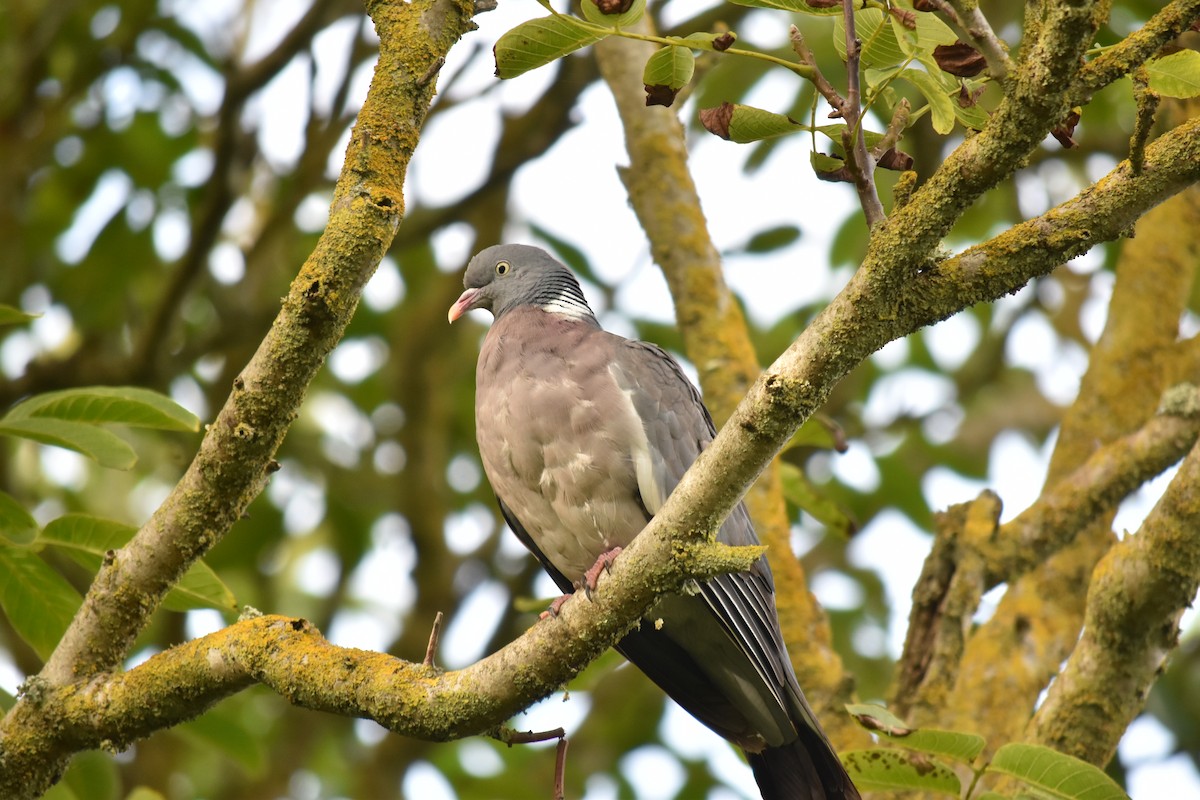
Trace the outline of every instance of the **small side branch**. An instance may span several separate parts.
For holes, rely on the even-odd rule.
[[[968,630],[983,594],[1003,581],[1014,581],[1070,543],[1079,532],[1103,514],[1111,511],[1129,494],[1184,456],[1194,445],[1200,432],[1200,421],[1194,410],[1200,402],[1195,386],[1181,385],[1166,392],[1161,413],[1137,431],[1106,445],[1019,516],[1002,526],[997,525],[1001,507],[998,497],[988,491],[972,502],[954,507],[936,517],[935,541],[914,591],[908,631],[893,698],[897,711],[917,724],[943,705],[955,682]]]
[[[1141,710],[1168,653],[1178,645],[1180,615],[1193,601],[1200,583],[1200,542],[1194,534],[1200,519],[1200,446],[1193,449],[1136,535],[1125,536],[1096,566],[1089,594],[1085,622],[1081,638],[1030,725],[1035,741],[1096,764],[1108,763],[1125,728]]]
[[[861,43],[857,37],[854,16],[854,0],[843,0],[843,12],[845,24],[848,87],[846,101],[842,110],[847,126],[842,134],[843,144],[848,157],[847,164],[852,176],[869,229],[886,218],[874,181],[875,162],[868,153],[862,122],[860,85],[861,57]]]
[[[560,727],[552,730],[538,732],[528,731],[522,732],[503,727],[494,732],[493,736],[510,747],[516,744],[522,744],[535,743],[557,739],[554,781],[554,800],[565,800],[565,771],[568,742],[564,729]]]
[[[443,612],[437,611],[431,630],[423,663],[427,667],[433,667],[439,643],[443,620]]]
[[[829,116],[842,119],[847,123],[842,135],[843,148],[846,154],[846,168],[855,186],[869,229],[887,218],[874,183],[874,171],[876,160],[867,149],[861,121],[860,68],[861,43],[857,40],[853,17],[853,0],[845,0],[843,7],[846,20],[846,36],[848,87],[847,95],[843,97],[821,72],[814,56],[796,25],[790,27],[790,36],[793,49],[802,62],[811,69],[810,79],[817,90],[833,109]]]
[[[1102,53],[1080,70],[1069,99],[1072,106],[1084,104],[1095,92],[1132,71],[1160,52],[1163,46],[1186,30],[1200,15],[1200,0],[1174,0],[1148,20],[1141,28]]]

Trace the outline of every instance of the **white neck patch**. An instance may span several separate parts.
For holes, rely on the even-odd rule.
[[[563,292],[540,307],[546,312],[564,316],[573,319],[589,318],[594,316],[591,310],[584,302]]]

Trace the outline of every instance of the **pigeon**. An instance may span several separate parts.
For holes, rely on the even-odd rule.
[[[573,272],[546,252],[529,245],[509,244],[486,248],[469,260],[464,279],[465,290],[448,311],[450,323],[472,309],[487,309],[495,317],[478,355],[475,408],[477,441],[484,469],[506,522],[564,593],[595,586],[598,575],[647,525],[700,452],[712,441],[716,430],[698,392],[672,357],[655,345],[605,332],[590,307]],[[699,585],[699,592],[665,595],[615,648],[690,714],[744,751],[764,800],[846,800],[860,797],[798,685],[779,629],[771,570],[762,557],[748,571],[719,576]],[[733,545],[757,545],[758,540],[745,507],[739,503],[719,530],[718,540]]]

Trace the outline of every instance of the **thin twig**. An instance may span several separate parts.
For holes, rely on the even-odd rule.
[[[535,743],[557,739],[554,780],[554,800],[565,800],[565,771],[568,742],[564,729],[560,727],[552,730],[536,732],[532,731],[518,731],[502,726],[490,734],[496,739],[511,747],[515,744],[522,744]]]
[[[793,25],[790,28],[790,38],[793,49],[804,64],[808,65],[812,71],[810,78],[816,89],[834,110],[829,117],[834,118],[840,118],[845,100],[837,90],[820,71],[815,57],[797,26]]]
[[[1134,131],[1131,136],[1129,162],[1135,174],[1140,173],[1144,164],[1145,147],[1151,133],[1160,99],[1159,94],[1149,88],[1149,77],[1146,69],[1143,64],[1131,73],[1137,113],[1135,119]]]
[[[565,800],[565,775],[566,757],[569,740],[564,736],[560,737],[556,749],[555,774],[555,792],[554,796],[555,800]]]
[[[869,229],[887,218],[874,183],[875,162],[867,151],[864,132],[861,122],[860,83],[860,66],[861,44],[857,38],[854,17],[854,0],[843,0],[843,11],[845,23],[846,56],[848,88],[842,111],[847,127],[842,134],[843,142],[847,157],[847,166],[852,176]]]
[[[438,74],[446,61],[444,57],[440,57],[435,60],[421,77],[417,80],[416,85],[421,88],[426,87]]]
[[[433,667],[436,654],[438,648],[443,619],[443,612],[438,611],[433,622],[423,663],[426,667]]]
[[[895,147],[909,122],[911,109],[907,99],[901,99],[894,110],[892,118],[884,135],[874,148],[870,149],[870,155],[876,162],[889,150]]]

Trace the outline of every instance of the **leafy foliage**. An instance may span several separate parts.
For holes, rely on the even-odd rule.
[[[970,766],[975,775],[972,789],[986,773],[1001,773],[1018,779],[1038,791],[1063,800],[1129,800],[1124,791],[1100,769],[1088,763],[1041,745],[1011,743],[1001,746],[990,760],[975,765],[987,744],[983,738],[973,733],[928,729],[913,729],[882,706],[857,704],[846,708],[867,729],[914,753],[888,749],[863,750],[843,754],[843,759],[859,787],[884,791],[913,790],[961,796],[962,788],[956,775],[950,768],[921,754],[940,756]],[[982,800],[994,794],[986,792],[977,797]],[[970,791],[965,797],[976,796]]]
[[[730,107],[726,143],[702,134],[689,141],[711,228],[764,364],[790,344],[860,261],[868,233],[845,188],[816,183],[803,161],[828,174],[845,168],[841,121],[831,119],[786,37],[794,21],[823,73],[841,90],[846,83],[841,7],[813,8],[804,0],[739,0],[665,26],[660,9],[692,16],[687,4],[635,4],[616,18],[583,0],[581,18],[505,1],[450,55],[406,191],[403,225],[349,331],[277,456],[281,469],[231,533],[178,587],[138,641],[133,657],[164,649],[233,617],[232,600],[309,619],[336,642],[421,658],[435,612],[448,615],[443,657],[451,667],[511,640],[534,619],[517,601],[546,594],[536,566],[515,547],[480,476],[472,433],[473,369],[480,329],[443,327],[468,247],[521,236],[549,245],[588,279],[608,324],[680,350],[665,298],[647,302],[642,234],[626,220],[612,223],[614,165],[625,162],[620,137],[590,138],[598,79],[588,46],[629,31],[648,12],[661,32],[651,41],[671,58],[666,83],[695,99],[675,106],[690,131],[701,133],[700,111]],[[314,246],[375,46],[357,2],[320,3],[294,23],[235,3],[221,19],[209,5],[85,1],[64,14],[6,8],[2,39],[10,68],[0,80],[0,230],[6,249],[0,284],[0,418],[0,677],[37,675],[99,566],[154,511],[196,450],[198,418],[210,422],[279,308],[279,296]],[[906,567],[933,525],[933,512],[1013,473],[1051,441],[1111,290],[1115,244],[993,306],[978,306],[861,364],[782,456],[795,544],[831,619],[834,644],[863,697],[883,697],[894,679],[889,634],[912,587]],[[231,697],[188,724],[141,741],[118,760],[105,751],[80,754],[47,797],[83,800],[273,797],[288,793],[384,799],[419,795],[414,776],[441,774],[462,800],[550,794],[553,751],[477,741],[435,745],[384,735],[375,725],[307,712],[262,689]],[[566,792],[640,796],[633,764],[648,754],[679,797],[703,797],[737,779],[709,769],[723,745],[678,725],[656,689],[610,653],[571,684],[569,704],[553,699],[514,725],[567,724],[572,738]],[[955,41],[935,15],[916,11],[912,28],[874,2],[856,5],[868,148],[878,147],[903,100],[913,109],[896,135],[922,181],[937,167],[950,139],[984,128],[1002,92],[985,70],[967,78],[943,70],[936,50]],[[961,249],[1069,197],[1127,154],[1134,106],[1127,80],[1101,90],[1088,102],[1071,151],[1044,145],[1019,174],[976,202],[945,239],[948,249]],[[968,733],[925,729],[890,736],[860,759],[953,785],[944,765],[982,762]],[[1152,711],[1188,751],[1194,751],[1197,649],[1186,640],[1155,690]],[[1020,778],[1029,793],[1112,790],[1073,764],[1006,747],[983,769]],[[1196,95],[1196,52],[1187,48],[1147,62],[1149,87],[1164,98]],[[985,2],[980,6],[1017,58],[1023,5]],[[1134,26],[1162,8],[1145,0],[1117,0],[1113,19]],[[1121,35],[1119,25],[1103,30],[1089,60],[1107,51]],[[891,208],[893,175],[879,174],[881,194]],[[0,707],[12,706],[17,680],[0,689]],[[505,79],[544,72],[498,90],[491,71]]]

